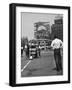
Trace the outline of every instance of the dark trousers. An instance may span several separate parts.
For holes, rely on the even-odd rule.
[[[41,57],[41,53],[40,52],[41,52],[39,48],[39,57],[40,55]]]
[[[23,50],[21,50],[21,57],[23,54]]]
[[[60,49],[55,49],[54,52],[54,57],[56,65],[57,72],[58,71],[62,70],[62,65],[61,56]]]
[[[27,48],[26,53],[27,58],[29,58],[29,48]]]

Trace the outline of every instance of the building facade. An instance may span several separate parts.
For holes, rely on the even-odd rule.
[[[50,32],[52,31],[50,30],[50,23],[49,22],[37,22],[37,23],[34,23],[35,30],[34,30],[34,36],[36,39],[48,39],[49,38]],[[41,29],[39,29],[41,26],[44,26]],[[43,28],[44,27],[44,28]]]
[[[41,46],[46,50],[46,48],[49,44],[50,39],[49,41],[50,37],[50,33],[51,33],[50,23],[48,22],[36,22],[38,23],[34,23],[35,30],[34,31],[34,36],[36,40],[40,45]],[[40,27],[41,27],[41,28],[40,29]]]
[[[52,30],[51,35],[51,39],[54,39],[55,34],[59,39],[61,39],[63,42],[63,18],[56,18],[54,21],[54,23],[51,27],[51,32]]]

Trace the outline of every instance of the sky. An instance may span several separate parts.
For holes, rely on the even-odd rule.
[[[22,25],[21,32],[21,37],[28,37],[28,40],[30,40],[34,38],[34,23],[39,22],[50,22],[50,24],[53,24],[54,22],[55,17],[59,14],[53,14],[47,13],[49,14],[45,13],[47,14],[43,13],[34,13],[22,12],[21,15],[21,27]]]

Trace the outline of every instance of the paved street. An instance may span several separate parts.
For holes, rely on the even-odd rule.
[[[24,52],[23,55],[23,56],[21,60],[21,70],[23,70],[21,73],[21,77],[25,77],[38,76],[47,76],[58,75],[62,75],[62,71],[58,72],[53,68],[55,68],[55,64],[53,55],[53,51],[47,50],[49,51],[41,51],[41,57],[37,58],[34,59],[30,61],[31,60],[26,59],[25,54]]]

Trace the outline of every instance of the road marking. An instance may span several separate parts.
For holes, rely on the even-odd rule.
[[[23,68],[22,70],[21,68],[21,72],[25,71],[24,70],[29,64],[32,60],[30,60]]]

